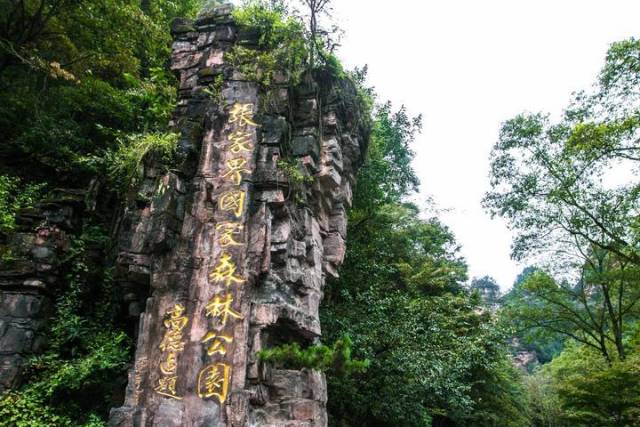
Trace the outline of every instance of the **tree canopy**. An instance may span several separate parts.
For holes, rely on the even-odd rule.
[[[459,251],[459,246],[450,230],[436,218],[422,219],[419,210],[406,199],[418,189],[418,181],[411,165],[413,154],[411,145],[421,126],[420,117],[410,118],[403,107],[394,112],[391,104],[385,103],[377,107],[368,159],[360,170],[349,215],[347,256],[339,278],[328,285],[323,305],[322,320],[328,341],[347,334],[353,341],[353,355],[370,361],[366,372],[349,376],[329,376],[329,410],[332,426],[381,426],[392,425],[415,426],[442,425],[495,425],[508,417],[508,426],[526,425],[521,414],[525,403],[517,373],[506,357],[506,336],[494,321],[491,313],[480,310],[482,300],[464,286],[467,279],[467,266]]]
[[[517,328],[516,337],[539,343],[537,349],[556,343],[552,346],[563,351],[526,380],[532,407],[545,407],[557,414],[554,420],[532,415],[537,425],[576,425],[629,426],[638,424],[637,404],[639,378],[631,361],[636,358],[640,291],[638,272],[640,257],[638,226],[639,183],[637,178],[640,143],[639,117],[640,41],[629,39],[612,44],[596,83],[590,90],[577,93],[558,122],[543,113],[521,114],[504,123],[491,157],[491,188],[483,202],[491,214],[506,218],[516,235],[512,248],[512,257],[534,263],[505,297],[501,318]]]

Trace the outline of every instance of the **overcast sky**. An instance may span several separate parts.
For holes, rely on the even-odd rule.
[[[603,62],[608,45],[612,42],[640,34],[640,1],[536,0],[437,1],[421,0],[334,0],[334,14],[346,34],[338,55],[349,68],[369,64],[369,82],[375,86],[382,100],[389,99],[397,106],[404,104],[412,114],[424,114],[424,128],[414,147],[417,154],[414,164],[421,180],[421,200],[432,195],[440,208],[452,210],[439,216],[455,233],[470,267],[470,276],[492,275],[504,290],[511,286],[522,267],[509,259],[511,235],[503,222],[490,219],[479,204],[488,186],[489,153],[496,140],[500,123],[522,111],[560,113],[571,97],[571,93],[592,84]]]

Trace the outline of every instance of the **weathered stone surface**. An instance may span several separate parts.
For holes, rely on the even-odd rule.
[[[51,199],[18,213],[17,221],[19,229],[2,248],[11,254],[12,259],[0,264],[0,392],[20,386],[22,366],[26,358],[41,352],[46,344],[45,328],[52,311],[51,287],[61,280],[59,267],[70,244],[68,234],[78,228],[84,207],[84,193],[72,190],[55,190]]]
[[[116,270],[131,319],[139,318],[137,347],[123,406],[112,410],[110,426],[260,426],[317,427],[327,425],[325,375],[314,371],[281,369],[258,360],[258,351],[291,341],[306,345],[316,342],[321,334],[318,310],[326,275],[335,276],[345,253],[346,225],[345,207],[350,205],[352,183],[366,147],[367,131],[353,106],[346,108],[337,93],[356,93],[344,82],[307,75],[298,87],[289,87],[285,71],[275,80],[274,87],[265,89],[248,80],[224,63],[224,52],[237,42],[250,48],[256,37],[255,31],[238,31],[232,21],[229,5],[208,11],[194,23],[182,20],[174,24],[173,67],[180,82],[178,105],[171,123],[180,132],[179,155],[182,163],[175,172],[160,175],[152,160],[145,163],[144,178],[136,192],[141,199],[132,201],[122,221]],[[187,322],[179,330],[180,350],[175,352],[175,392],[173,397],[157,393],[167,352],[162,348],[170,317],[166,314],[181,303]],[[225,354],[208,353],[203,341],[212,328],[206,307],[216,296],[232,294],[235,318],[226,329]],[[225,400],[202,396],[199,379],[215,361],[229,366],[228,392]],[[242,283],[217,284],[212,277],[225,251],[231,256]],[[311,182],[292,182],[277,164],[285,155],[288,161],[298,161],[302,171],[312,177]],[[246,201],[238,213],[225,210],[224,195],[237,190],[244,192]],[[220,231],[231,222],[239,225],[234,244],[223,246]],[[202,95],[217,74],[225,77],[220,93],[214,97]],[[252,117],[240,127],[238,117],[231,112],[248,104]],[[230,148],[240,128],[248,145],[233,152]],[[230,183],[229,161],[241,164],[244,170]]]
[[[295,136],[292,141],[291,147],[292,155],[297,156],[303,156],[310,155],[316,162],[319,158],[320,154],[320,146],[317,140],[314,136],[310,135]]]
[[[195,27],[193,24],[193,22],[187,19],[178,18],[173,21],[171,28],[171,33],[175,36],[178,34],[191,32],[195,31]],[[174,44],[174,52],[178,51]]]

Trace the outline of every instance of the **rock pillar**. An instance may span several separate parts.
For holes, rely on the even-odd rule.
[[[240,31],[233,23],[230,6],[222,6],[193,22],[182,20],[175,22],[172,67],[180,77],[179,100],[172,125],[180,132],[177,167],[164,174],[151,159],[145,163],[144,178],[122,222],[117,278],[126,290],[130,316],[138,316],[144,301],[145,311],[140,315],[136,353],[123,406],[112,410],[110,426],[326,426],[326,387],[324,375],[314,371],[277,369],[258,360],[257,351],[293,340],[307,346],[321,336],[318,312],[326,276],[335,276],[345,254],[346,224],[345,209],[349,206],[356,168],[361,162],[367,136],[352,83],[329,76],[305,76],[302,83],[292,86],[284,76],[267,89],[247,79],[225,61],[225,53],[237,42],[249,47],[255,40],[250,31]]]

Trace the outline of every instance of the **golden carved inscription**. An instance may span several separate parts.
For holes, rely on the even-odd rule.
[[[206,315],[212,317],[218,321],[221,326],[225,326],[229,317],[236,319],[243,319],[242,315],[232,309],[232,303],[234,300],[231,294],[226,294],[224,299],[217,295],[210,300],[206,306]]]
[[[241,126],[249,125],[250,126],[258,126],[253,120],[253,104],[249,104],[235,103],[230,111],[229,123],[235,123]]]
[[[210,275],[210,279],[215,282],[223,282],[228,288],[232,283],[241,284],[245,282],[245,280],[242,276],[236,275],[237,266],[229,253],[223,252],[218,262]]]
[[[244,206],[246,194],[243,190],[232,190],[224,193],[220,195],[218,202],[221,210],[226,211],[233,212],[236,217],[241,217],[244,210]]]
[[[213,327],[204,336],[201,341],[205,347],[207,356],[215,358],[199,372],[197,379],[197,391],[200,398],[204,399],[215,398],[222,405],[226,400],[230,384],[231,364],[224,360],[232,352],[233,334],[223,331],[228,324],[232,325],[233,321],[244,318],[241,313],[233,309],[233,302],[236,297],[234,285],[243,285],[247,280],[238,271],[238,265],[243,261],[234,257],[232,249],[244,245],[242,234],[245,225],[240,221],[245,211],[246,193],[240,186],[244,174],[250,174],[249,161],[241,153],[252,153],[253,147],[254,127],[258,126],[253,119],[254,105],[247,103],[235,103],[229,111],[229,123],[232,129],[227,136],[229,144],[226,148],[233,155],[225,161],[221,176],[230,187],[218,197],[218,209],[223,212],[232,212],[236,220],[217,223],[214,243],[223,249],[209,276],[211,282],[225,285],[226,290],[213,295],[205,307],[205,315],[213,320]]]
[[[211,356],[218,354],[224,356],[227,352],[226,348],[226,344],[229,344],[233,342],[233,338],[234,337],[215,333],[217,332],[208,332],[202,340],[203,343],[209,343],[207,354]]]
[[[242,152],[251,152],[253,148],[251,141],[252,135],[249,131],[243,130],[236,130],[229,134],[228,138],[231,143],[229,147],[229,151],[234,154],[238,154]]]
[[[235,222],[225,222],[216,225],[216,230],[218,231],[219,235],[218,241],[221,247],[238,246],[243,245],[237,239],[241,233],[244,227],[241,223]]]
[[[227,172],[222,175],[223,179],[229,177],[234,185],[239,185],[242,179],[242,173],[248,173],[251,171],[244,167],[248,161],[246,159],[239,157],[241,158],[233,158],[226,161]]]
[[[183,315],[185,309],[183,305],[179,304],[175,304],[173,308],[165,313],[168,317],[163,321],[166,331],[159,346],[163,353],[164,357],[159,366],[160,371],[162,375],[158,380],[158,382],[154,390],[158,393],[165,396],[180,400],[182,397],[178,396],[176,390],[178,358],[179,354],[184,350],[184,343],[182,340],[183,330],[188,322],[188,318]]]
[[[201,370],[198,376],[198,393],[200,397],[204,399],[214,397],[218,399],[219,403],[224,403],[227,396],[231,367],[225,363],[216,363],[207,366]]]

